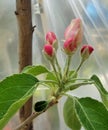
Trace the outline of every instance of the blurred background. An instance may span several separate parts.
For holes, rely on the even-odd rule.
[[[44,42],[44,36],[46,32],[51,31],[55,32],[59,41],[59,46],[58,57],[60,65],[64,66],[65,56],[61,50],[63,44],[62,40],[64,39],[64,33],[65,29],[70,23],[73,18],[79,17],[82,19],[84,31],[84,36],[82,44],[90,44],[94,47],[95,51],[94,52],[89,59],[83,66],[81,70],[79,75],[82,77],[89,77],[93,74],[97,74],[101,79],[107,90],[108,78],[108,42],[107,44],[108,38],[108,1],[106,0],[49,0],[32,0],[32,5],[33,25],[36,25],[36,28],[34,32],[33,39],[33,64],[43,64],[48,66],[47,61],[43,57],[41,52]],[[0,81],[7,76],[14,73],[18,73],[18,32],[17,21],[16,17],[14,13],[16,6],[15,0],[0,0]],[[63,119],[62,112],[62,107],[65,99],[62,99],[57,107],[52,108],[46,113],[42,115],[34,121],[34,125],[35,129],[40,130],[69,130],[65,124]],[[71,94],[81,97],[88,96],[92,96],[93,98],[100,99],[98,92],[95,87],[91,86],[83,87],[83,86],[79,89],[74,91],[73,90]],[[75,69],[80,61],[80,55],[78,51],[73,59],[71,69]],[[44,99],[48,93],[44,91],[39,92],[34,96],[34,100],[40,99]],[[15,116],[5,130],[12,130],[12,127],[16,125],[17,121]]]

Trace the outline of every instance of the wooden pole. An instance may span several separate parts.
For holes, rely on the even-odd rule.
[[[19,71],[21,72],[24,67],[28,65],[31,65],[32,63],[32,37],[33,29],[32,24],[31,7],[31,0],[16,0],[16,9],[15,13],[17,18],[18,23],[19,35]],[[32,98],[30,98],[26,103],[20,110],[20,114],[19,112],[21,122],[22,122],[30,116],[32,112]],[[33,128],[32,123],[28,125],[24,128],[21,129],[23,130],[33,130]]]

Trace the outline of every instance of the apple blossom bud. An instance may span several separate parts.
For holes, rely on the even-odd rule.
[[[47,58],[51,60],[54,56],[54,52],[55,54],[54,50],[55,51],[52,45],[48,44],[45,44],[43,50],[43,52]]]
[[[66,40],[63,45],[63,48],[66,54],[71,55],[76,51],[77,47],[78,46],[74,43],[74,39],[72,38],[70,38]]]
[[[46,42],[51,45],[56,49],[58,48],[58,43],[55,33],[51,32],[48,32],[46,35]]]
[[[90,56],[90,54],[93,52],[94,48],[92,46],[88,45],[83,45],[81,49],[81,55],[84,61],[85,60]]]
[[[74,38],[74,40],[78,46],[82,41],[82,35],[83,37],[82,28],[82,24],[81,19],[77,18],[75,19],[73,19],[69,26],[66,28],[64,36],[65,36],[65,40],[67,40],[69,38]]]

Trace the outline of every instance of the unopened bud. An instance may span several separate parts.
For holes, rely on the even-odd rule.
[[[78,45],[82,42],[83,33],[82,30],[82,24],[81,19],[77,18],[78,19],[73,19],[69,26],[66,28],[64,36],[65,36],[65,40],[70,39],[68,38],[73,38],[75,43]]]
[[[55,52],[55,51],[52,45],[48,44],[45,44],[43,50],[43,51],[45,55],[48,59],[53,59]]]
[[[48,32],[46,35],[46,42],[51,45],[56,49],[58,48],[58,43],[55,33],[51,32]]]
[[[92,46],[88,45],[83,45],[81,49],[81,55],[84,61],[85,60],[90,56],[90,54],[93,52],[94,48]]]
[[[74,39],[70,38],[71,39],[67,39],[64,43],[63,48],[66,54],[71,55],[76,51],[77,47],[78,46],[74,43]]]

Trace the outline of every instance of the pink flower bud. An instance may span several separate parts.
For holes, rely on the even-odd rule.
[[[52,32],[48,32],[46,35],[46,39],[47,43],[51,44],[52,46],[56,40],[57,41],[56,35]]]
[[[74,53],[76,51],[77,47],[78,46],[74,43],[74,39],[72,38],[67,39],[64,43],[63,48],[66,54],[70,55]]]
[[[53,46],[49,44],[45,44],[43,50],[44,54],[49,57],[53,57],[54,55],[54,50]]]
[[[83,45],[81,49],[81,55],[84,60],[86,60],[94,50],[94,48],[92,46],[88,45]]]
[[[66,40],[69,38],[73,38],[75,43],[78,45],[81,43],[83,34],[82,31],[82,24],[81,19],[77,18],[78,19],[73,19],[69,26],[66,28],[65,33],[64,35]]]

